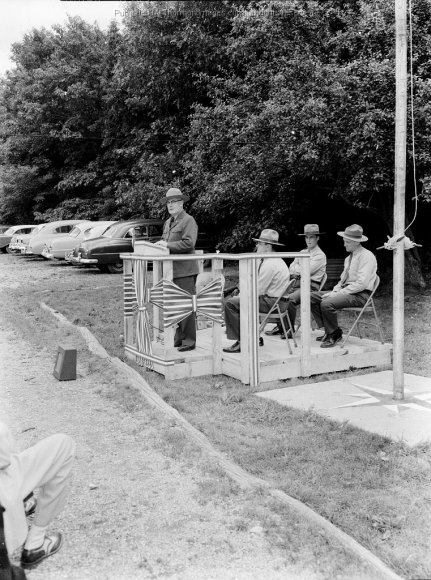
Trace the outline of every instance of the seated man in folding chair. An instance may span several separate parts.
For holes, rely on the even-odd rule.
[[[0,505],[5,511],[3,515],[6,547],[11,559],[15,560],[23,545],[21,557],[21,567],[31,568],[46,558],[56,553],[62,547],[63,539],[61,532],[51,532],[47,530],[49,524],[60,513],[67,499],[67,489],[75,454],[75,442],[67,435],[59,433],[46,438],[21,452],[16,452],[14,439],[9,429],[4,423],[0,422]],[[39,488],[37,503],[34,499],[31,511],[23,502],[35,488]],[[26,518],[35,508],[35,514],[33,524],[28,531]]]
[[[258,266],[258,288],[259,312],[269,312],[271,308],[288,284],[290,277],[288,265],[281,258],[273,257],[274,258],[261,259]],[[227,299],[224,306],[224,310],[227,338],[235,341],[231,346],[223,349],[225,352],[240,353],[240,296],[238,295]],[[252,238],[256,243],[256,252],[261,253],[272,253],[276,251],[274,246],[281,246],[285,245],[278,242],[279,234],[275,230],[269,229],[263,229],[259,239]],[[283,312],[287,306],[287,298],[280,301],[280,308]]]
[[[348,227],[342,232],[337,232],[344,240],[344,246],[349,255],[345,260],[344,267],[340,280],[331,292],[322,291],[312,292],[310,296],[311,311],[319,328],[324,328],[325,334],[315,339],[322,342],[321,348],[327,348],[334,347],[342,338],[342,330],[338,325],[337,310],[349,307],[363,307],[372,291],[376,277],[377,269],[377,263],[376,258],[372,252],[363,247],[361,243],[369,239],[363,235],[363,230],[361,226],[355,224]]]
[[[319,290],[321,282],[326,272],[326,265],[327,261],[325,253],[321,249],[318,244],[320,233],[318,224],[306,224],[304,227],[304,233],[298,236],[305,236],[306,248],[300,251],[300,253],[310,253],[310,267],[311,291],[315,291]],[[293,292],[289,296],[289,301],[287,307],[292,329],[295,325],[297,307],[300,303],[300,279],[301,267],[300,258],[296,258],[289,266],[290,276],[296,280]],[[286,338],[279,323],[274,328],[265,332],[268,335],[279,335],[282,339]],[[290,329],[287,336],[290,338]]]

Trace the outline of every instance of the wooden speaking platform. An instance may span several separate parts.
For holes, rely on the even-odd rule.
[[[143,367],[158,372],[170,380],[207,375],[228,375],[254,387],[265,382],[346,370],[353,368],[378,367],[391,365],[392,345],[364,338],[350,337],[345,346],[322,350],[315,338],[322,332],[312,331],[309,305],[310,283],[309,254],[290,252],[277,252],[277,257],[293,259],[297,257],[301,260],[301,303],[300,307],[301,329],[297,336],[297,347],[291,343],[293,353],[289,353],[286,341],[277,336],[264,336],[264,346],[258,347],[257,264],[261,258],[268,258],[268,254],[206,254],[205,259],[212,262],[210,280],[223,279],[223,260],[239,261],[239,271],[241,302],[241,336],[249,338],[241,341],[241,353],[225,353],[222,349],[232,343],[226,339],[224,324],[212,321],[208,326],[197,331],[197,344],[195,350],[181,353],[173,347],[174,326],[166,326],[163,309],[150,302],[152,288],[164,280],[172,281],[172,267],[175,260],[197,260],[203,263],[201,255],[170,255],[168,250],[147,242],[138,242],[135,246],[135,253],[121,255],[124,262],[124,291],[125,355]],[[152,275],[148,270],[148,264],[151,260],[153,267]]]

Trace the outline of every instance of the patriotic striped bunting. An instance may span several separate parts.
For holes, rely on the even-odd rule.
[[[132,274],[124,275],[124,316],[133,316],[135,307],[137,306],[135,290],[133,282]]]
[[[133,266],[134,268],[134,276],[132,280],[136,289],[136,298],[137,300],[132,310],[137,311],[136,330],[137,350],[140,354],[137,357],[137,364],[145,367],[149,369],[153,369],[152,350],[150,332],[150,326],[148,312],[145,305],[148,295],[148,290],[147,262],[134,260]]]
[[[200,314],[216,322],[223,323],[222,312],[222,284],[221,279],[217,279],[213,280],[196,295],[193,295],[179,287],[171,281],[163,279],[150,290],[150,302],[163,310],[163,320],[165,328],[169,327],[180,322],[189,316],[193,312]]]

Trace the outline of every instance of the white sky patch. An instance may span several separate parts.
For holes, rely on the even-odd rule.
[[[15,67],[10,59],[11,53],[11,45],[16,42],[21,42],[25,33],[29,32],[34,28],[39,29],[43,27],[49,30],[53,24],[64,24],[67,20],[68,15],[73,16],[79,16],[89,24],[97,23],[101,29],[106,29],[112,20],[116,21],[118,25],[121,25],[124,12],[124,2],[107,0],[66,1],[56,0],[0,0],[0,75],[4,75],[5,71]]]

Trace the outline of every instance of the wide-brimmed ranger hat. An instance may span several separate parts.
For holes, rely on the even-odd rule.
[[[275,230],[269,229],[265,229],[261,231],[260,238],[251,238],[256,242],[260,242],[268,244],[283,246],[285,245],[283,244],[278,242],[279,238],[279,234]]]
[[[179,200],[187,201],[189,200],[189,196],[182,194],[181,190],[177,188],[170,188],[167,192],[165,197],[164,197],[160,200],[160,204],[162,205],[166,204],[170,201],[181,201]]]
[[[298,234],[299,236],[314,235],[320,235],[326,233],[324,232],[320,232],[319,229],[319,225],[317,224],[306,224],[304,227],[304,233]]]
[[[345,239],[352,241],[359,242],[363,242],[369,239],[363,235],[363,229],[360,225],[354,224],[346,228],[344,232],[337,232],[337,234]]]

